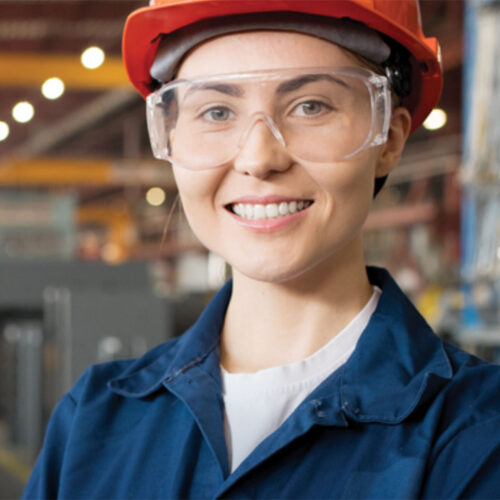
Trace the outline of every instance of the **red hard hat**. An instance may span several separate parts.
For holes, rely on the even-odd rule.
[[[123,56],[128,75],[132,83],[145,98],[152,91],[153,83],[150,71],[162,34],[166,34],[196,22],[209,18],[248,13],[282,11],[298,12],[337,18],[346,17],[363,23],[373,29],[388,36],[406,48],[412,56],[412,94],[402,102],[412,113],[412,132],[418,127],[437,103],[441,94],[443,79],[439,45],[435,38],[425,38],[422,29],[418,0],[218,0],[151,0],[150,6],[136,10],[127,18],[123,38]]]

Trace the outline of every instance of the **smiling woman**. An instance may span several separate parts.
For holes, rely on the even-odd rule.
[[[315,0],[258,1],[156,0],[129,18],[124,37],[124,55],[131,80],[146,98],[149,130],[154,155],[171,163],[187,219],[201,243],[230,263],[233,277],[214,298],[196,324],[179,338],[161,345],[139,359],[91,367],[54,411],[43,448],[25,493],[25,498],[452,498],[497,496],[500,467],[500,370],[443,342],[435,335],[385,270],[365,266],[360,232],[370,210],[376,184],[396,168],[409,133],[417,128],[438,100],[442,82],[437,42],[422,35],[417,1]]]
[[[403,107],[393,113],[391,126],[390,99],[386,79],[364,69],[350,52],[327,41],[302,33],[257,31],[223,35],[205,42],[191,51],[178,70],[179,85],[200,85],[199,74],[217,67],[217,72],[227,76],[218,78],[226,91],[231,81],[231,95],[212,90],[192,93],[177,106],[178,118],[170,133],[171,159],[185,212],[197,236],[211,250],[221,255],[232,265],[235,290],[239,271],[252,278],[279,282],[294,278],[310,285],[318,280],[312,276],[321,268],[322,283],[314,287],[316,295],[332,294],[332,283],[346,297],[351,292],[359,309],[371,294],[362,259],[360,231],[370,209],[375,177],[385,175],[396,165],[410,127],[409,112]],[[315,325],[303,324],[304,318],[289,318],[295,328],[288,330],[287,342],[295,346],[308,344],[307,353],[314,352],[324,340],[325,329],[331,331],[331,315],[305,315]],[[288,309],[292,298],[287,290],[287,300],[270,305],[270,316],[259,330],[267,341],[267,352],[274,352],[285,362],[302,358],[304,352],[291,354],[281,345],[272,346],[276,322],[284,318],[279,308]],[[197,122],[209,103],[208,107],[223,106],[231,113],[223,122],[194,124],[182,114],[188,114]],[[275,204],[294,203],[291,212],[301,202],[308,205],[299,212],[270,218],[261,216]],[[317,116],[297,116],[301,105],[313,102],[329,106]],[[346,316],[335,314],[339,329],[348,322],[353,311],[347,303]],[[250,344],[244,354],[248,364],[250,354],[260,342]],[[244,204],[244,216],[226,209]],[[254,352],[256,366],[262,361],[262,353]],[[162,87],[152,96],[163,95],[169,90]],[[303,339],[303,327],[314,332]],[[251,326],[247,333],[256,339],[255,329]],[[241,57],[227,59],[230,50]],[[148,106],[154,107],[155,97],[149,97]],[[348,255],[350,269],[346,269],[344,259]],[[353,274],[354,255],[359,261]],[[282,293],[278,290],[272,295],[273,301]],[[196,100],[191,113],[189,100]],[[303,84],[297,87],[299,77]]]

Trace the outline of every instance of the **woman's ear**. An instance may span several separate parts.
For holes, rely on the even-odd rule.
[[[407,139],[409,135],[411,126],[411,116],[408,110],[404,107],[396,107],[393,111],[387,141],[383,147],[379,156],[376,168],[376,177],[382,177],[388,175],[398,164]]]

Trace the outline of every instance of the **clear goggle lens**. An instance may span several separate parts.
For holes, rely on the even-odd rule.
[[[387,138],[391,112],[391,98],[387,78],[364,68],[333,69],[329,68],[308,68],[216,76],[191,80],[177,80],[165,85],[147,97],[147,119],[150,138],[154,156],[188,169],[207,169],[225,165],[234,160],[245,145],[256,123],[263,122],[281,145],[294,158],[307,162],[329,164],[348,158],[366,148],[383,144]]]

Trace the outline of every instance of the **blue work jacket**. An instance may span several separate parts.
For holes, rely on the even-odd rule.
[[[229,281],[213,299],[195,325],[180,337],[157,347],[138,360],[112,362],[91,367],[59,403],[50,420],[43,448],[25,491],[24,498],[108,499],[203,499],[226,498],[251,499],[396,498],[500,498],[500,369],[445,343],[436,336],[385,270],[368,268],[370,281],[383,289],[379,304],[350,358],[313,391],[275,432],[262,441],[233,473],[229,474],[223,424],[219,348],[219,337],[232,286]]]

